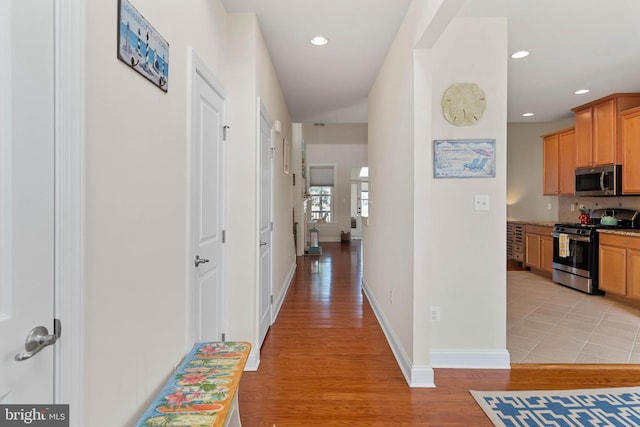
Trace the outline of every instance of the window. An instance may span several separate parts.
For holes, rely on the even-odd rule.
[[[310,185],[309,189],[311,204],[311,220],[315,222],[333,222],[333,216],[334,182],[334,166],[310,166]]]
[[[332,222],[332,210],[333,188],[332,186],[310,186],[311,202],[311,217],[312,221],[321,222]]]

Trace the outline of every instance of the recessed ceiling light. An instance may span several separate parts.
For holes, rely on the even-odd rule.
[[[589,93],[589,90],[587,89],[579,89],[581,90],[576,90],[574,93],[578,95],[583,94]]]
[[[528,112],[530,113],[525,113],[521,115],[524,117],[530,117],[534,116],[534,113]]]
[[[328,44],[329,40],[326,38],[322,36],[315,36],[310,40],[311,44],[315,45],[316,46],[323,46],[327,44]]]
[[[524,58],[530,54],[528,51],[520,51],[513,53],[511,56],[511,58],[518,59]]]

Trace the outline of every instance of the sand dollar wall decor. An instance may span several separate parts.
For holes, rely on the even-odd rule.
[[[474,125],[481,120],[486,107],[486,97],[483,89],[475,83],[454,83],[444,92],[441,103],[443,115],[448,122],[455,126],[470,126]]]

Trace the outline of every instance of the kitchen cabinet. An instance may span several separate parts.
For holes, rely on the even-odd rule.
[[[553,258],[553,238],[551,235],[553,231],[552,227],[527,224],[525,234],[526,259],[525,263],[528,267],[545,272],[551,273],[553,268],[552,266]]]
[[[574,195],[574,175],[576,160],[575,131],[573,127],[542,136],[543,140],[543,194],[548,195]]]
[[[636,107],[622,112],[620,116],[621,123],[622,159],[622,190],[623,194],[640,194],[640,107]]]
[[[622,164],[622,150],[620,124],[620,112],[633,107],[640,106],[640,93],[631,93],[629,94],[614,94],[580,106],[573,109],[575,116],[575,133],[576,167],[593,166],[607,164]]]
[[[635,236],[600,233],[599,256],[599,286],[600,290],[633,299],[640,300],[640,234],[637,238]]]

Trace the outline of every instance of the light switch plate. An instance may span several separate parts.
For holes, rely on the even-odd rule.
[[[489,195],[477,194],[475,195],[474,204],[474,210],[477,211],[489,211]]]

